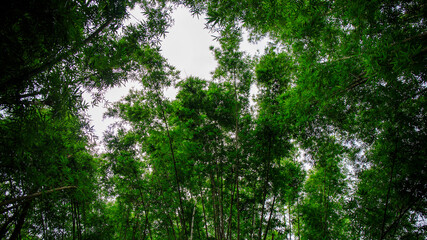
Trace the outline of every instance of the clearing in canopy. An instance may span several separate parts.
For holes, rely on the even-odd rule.
[[[427,44],[426,2],[421,0],[334,1],[230,0],[129,0],[54,0],[34,1],[14,0],[2,4],[0,19],[0,239],[28,239],[213,240],[256,239],[260,240],[395,239],[427,239],[427,94],[426,69]],[[202,16],[218,44],[210,49],[218,65],[209,80],[193,77],[181,78],[178,71],[162,56],[161,43],[173,23],[172,13],[177,7],[186,7],[196,16]],[[89,104],[83,100],[82,93],[91,93],[93,104],[103,104],[105,91],[133,80],[142,86],[109,107],[105,115],[119,120],[104,135],[102,152],[95,151],[93,127],[88,118]],[[271,42],[261,55],[252,56],[240,50],[244,32],[249,33],[253,41],[268,37]],[[139,8],[144,17],[137,23],[127,24],[131,9]],[[165,96],[165,89],[175,87],[179,93],[173,101]],[[254,97],[249,90],[257,88],[259,92]]]

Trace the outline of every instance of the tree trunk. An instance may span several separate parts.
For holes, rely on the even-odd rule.
[[[0,230],[0,239],[4,239],[5,236],[7,232],[10,227],[10,225],[15,219],[16,218],[18,217],[19,213],[19,209],[16,209],[15,212],[12,217],[8,218],[2,226]]]
[[[205,227],[206,235],[206,239],[209,239],[208,231],[207,222],[205,207],[204,198],[203,191],[201,188],[201,194],[202,204],[203,214],[205,225],[204,223]],[[200,180],[200,175],[199,178]]]
[[[215,239],[219,239],[220,233],[219,212],[216,199],[217,198],[216,191],[215,182],[215,178],[213,175],[213,173],[210,173],[211,187],[212,208],[213,214],[214,223],[215,233]]]
[[[78,187],[74,186],[63,186],[65,187],[60,187],[45,191],[43,191],[35,193],[29,195],[6,200],[0,203],[0,207],[17,202],[26,201],[40,196],[43,194],[48,194],[57,191],[68,189],[75,189]]]
[[[236,180],[237,187],[236,200],[237,217],[237,240],[241,239],[240,238],[240,219],[239,202],[239,183],[238,179]],[[240,175],[237,174],[237,178],[238,178],[238,176]]]
[[[218,199],[218,203],[217,207],[218,207],[217,211],[219,214],[219,219],[218,217],[219,223],[219,238],[217,239],[225,239],[225,225],[224,202],[224,179],[222,174],[224,173],[223,168],[224,163],[223,162],[221,157],[218,157],[216,161],[216,174],[217,178],[218,186],[216,189],[217,192],[216,195]],[[221,145],[221,149],[223,147],[222,143]]]
[[[173,162],[175,177],[176,182],[180,206],[180,210],[179,215],[180,216],[181,228],[184,232],[185,239],[187,236],[185,220],[184,213],[182,198],[182,196],[180,184],[177,167],[174,150],[173,147],[173,141],[171,137],[167,120],[164,110],[162,102],[160,98],[160,95],[157,91],[158,97],[158,103],[161,109],[163,119],[166,127],[167,135],[169,141],[169,145],[172,158]]]
[[[168,213],[168,218],[169,218],[172,231],[173,235],[175,240],[177,239],[176,236],[176,234],[174,228],[174,224],[172,219],[169,215]]]
[[[230,209],[228,222],[227,231],[227,236],[226,238],[227,240],[230,239],[231,232],[232,218],[232,213],[234,197],[235,187],[234,183],[233,186],[231,195],[230,200]]]
[[[82,238],[82,231],[81,222],[80,211],[80,207],[77,201],[76,203],[76,207],[77,223],[78,235],[78,239],[81,240]]]
[[[269,220],[268,218],[266,229],[265,228],[264,240],[266,240],[268,234],[269,228],[271,221],[272,216],[274,209],[274,207],[276,199],[277,196],[274,196],[272,205],[270,211]]]
[[[263,221],[265,208],[265,204],[267,193],[267,187],[269,179],[270,166],[271,148],[271,136],[269,139],[268,149],[267,162],[264,167],[265,168],[266,176],[264,183],[263,190],[263,198],[261,214],[260,225],[258,235],[258,239],[261,239],[262,233]]]
[[[196,209],[197,201],[196,201],[194,206],[193,209],[192,219],[190,231],[190,240],[193,240],[193,236],[194,222],[194,218]]]
[[[132,235],[132,240],[136,240],[136,234],[139,223],[139,218],[137,213],[136,218],[136,222],[133,228]]]
[[[27,201],[29,202],[25,202],[25,203],[22,210],[17,223],[15,226],[14,231],[13,230],[11,237],[10,236],[9,240],[14,240],[18,239],[19,236],[22,228],[25,222],[26,217],[28,213],[28,209],[29,211],[31,201]]]
[[[72,221],[72,236],[73,240],[75,240],[76,226],[75,216],[74,211],[74,206],[71,200],[71,205]]]
[[[291,214],[291,206],[289,202],[288,205],[288,216],[289,226],[290,234],[290,238],[291,240],[292,233],[292,229]]]
[[[236,188],[236,199],[237,219],[237,240],[241,239],[240,238],[240,223],[239,202],[239,162],[238,145],[239,137],[238,139],[239,129],[238,123],[239,119],[238,102],[237,82],[234,70],[233,72],[234,83],[235,101],[235,148],[236,154],[235,158],[236,170],[236,178],[235,182]]]
[[[298,230],[298,238],[299,240],[301,239],[300,232],[300,220],[299,205],[299,196],[297,199],[297,214]]]
[[[388,186],[386,198],[386,201],[384,211],[382,225],[381,230],[381,234],[380,238],[381,240],[384,239],[385,235],[385,228],[387,216],[388,207],[390,195],[391,187],[394,175],[394,171],[395,163],[397,156],[397,144],[398,138],[396,135],[395,144],[395,148],[393,152],[392,159],[392,165],[390,171],[389,181]]]
[[[145,240],[146,236],[146,232],[148,228],[149,233],[150,232],[148,224],[148,215],[147,211],[144,211],[145,213],[144,212],[145,216],[145,220],[143,234],[142,240]]]
[[[252,218],[251,231],[251,235],[250,233],[251,239],[253,239],[255,226],[255,214],[256,216],[255,211],[255,203],[253,204],[252,213]]]

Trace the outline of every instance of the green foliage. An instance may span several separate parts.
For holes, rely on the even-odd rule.
[[[427,167],[425,52],[426,26],[424,1],[403,1],[200,1],[52,1],[10,1],[4,5],[1,17],[0,124],[0,238],[14,239],[338,239],[426,239],[426,193],[425,174]],[[219,65],[209,81],[193,77],[178,80],[178,73],[160,53],[161,39],[173,21],[168,14],[177,5],[187,6],[195,14],[207,14],[207,26],[217,34],[218,48],[210,48]],[[100,158],[94,153],[90,143],[91,129],[84,116],[86,105],[81,98],[83,91],[91,91],[95,104],[102,100],[102,93],[110,87],[121,84],[129,79],[140,81],[142,87],[111,106],[105,116],[120,118],[104,136],[106,149]],[[239,50],[243,30],[249,31],[253,41],[269,35],[272,42],[261,56],[253,59]],[[140,5],[145,18],[141,23],[124,25],[129,9]],[[163,94],[165,89],[173,86],[179,90],[176,100],[168,100]],[[255,87],[259,89],[254,105],[250,105],[249,90]]]
[[[11,236],[15,229],[22,228],[30,232],[42,232],[43,238],[55,238],[70,235],[71,231],[69,214],[71,208],[75,209],[79,206],[82,208],[96,199],[96,160],[87,151],[87,140],[82,131],[80,123],[77,117],[70,116],[62,118],[55,117],[51,110],[44,108],[30,108],[1,120],[2,147],[0,153],[2,178],[1,179],[3,196],[1,202],[36,193],[41,193],[40,197],[36,198],[32,197],[26,200],[12,202],[2,206],[2,227],[10,229],[9,235],[2,231],[2,237]],[[9,221],[18,218],[28,219],[23,226],[11,227]],[[50,192],[49,190],[68,186],[73,186],[69,189]],[[73,220],[82,216],[78,213],[73,211]],[[47,232],[47,229],[57,229],[57,232]],[[33,228],[41,225],[43,229]],[[23,210],[30,207],[31,209]]]

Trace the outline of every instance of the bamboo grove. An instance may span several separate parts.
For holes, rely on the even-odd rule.
[[[19,1],[4,3],[1,16],[0,135],[0,239],[218,239],[423,239],[427,238],[426,211],[427,130],[426,97],[426,6],[424,1],[294,1],[266,0],[228,1],[206,0],[136,1],[115,0]],[[186,6],[194,15],[206,16],[206,25],[215,36],[218,46],[210,49],[218,64],[210,79],[194,77],[180,78],[179,72],[161,55],[161,42],[172,22],[171,13],[178,6]],[[104,91],[132,80],[140,83],[141,89],[131,91],[121,100],[111,104],[105,115],[117,120],[104,135],[102,152],[95,151],[93,130],[87,115],[88,104],[82,98],[83,92],[92,94],[93,104],[103,104]],[[267,36],[272,41],[261,55],[251,56],[240,50],[243,31],[248,32],[253,41]],[[141,9],[145,19],[133,24],[124,24],[135,6]],[[175,99],[166,98],[164,91],[172,86],[179,90]],[[251,96],[251,89],[257,89],[256,96]]]

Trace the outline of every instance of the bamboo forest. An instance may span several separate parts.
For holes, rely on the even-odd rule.
[[[0,17],[0,239],[145,240],[247,240],[406,239],[427,239],[427,83],[426,78],[427,54],[427,6],[424,0],[88,0],[12,0],[3,2]],[[161,50],[162,42],[174,23],[173,12],[178,8],[185,8],[196,18],[202,18],[216,44],[207,50],[217,63],[208,80],[188,74],[185,78],[167,59]],[[97,141],[88,111],[91,105],[104,105],[108,106],[103,117],[115,120]],[[106,103],[105,92],[130,81],[137,82],[139,88],[134,88],[118,101]],[[241,49],[245,33],[253,43],[269,38],[266,48],[253,56]],[[135,8],[144,16],[139,21],[128,23]],[[168,98],[164,91],[176,88],[176,97]],[[84,94],[89,94],[90,101],[84,99]]]

